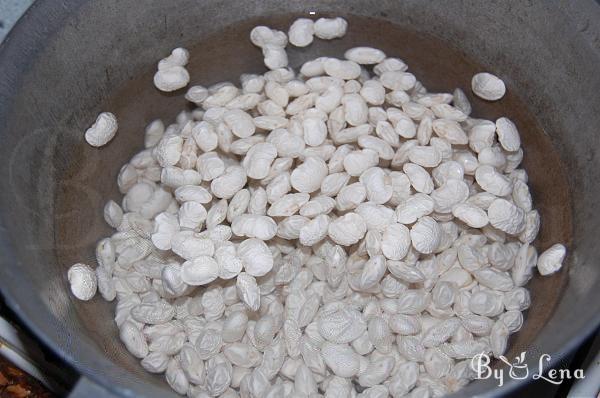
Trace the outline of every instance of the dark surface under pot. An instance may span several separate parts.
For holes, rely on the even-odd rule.
[[[284,30],[294,18],[309,10],[348,18],[348,34],[340,41],[316,41],[306,49],[288,49],[292,67],[318,55],[342,55],[344,50],[354,45],[372,45],[406,61],[410,69],[429,90],[450,92],[458,85],[470,96],[474,116],[491,119],[507,115],[519,126],[525,151],[524,166],[529,174],[532,193],[543,223],[536,245],[541,251],[558,240],[567,243],[570,254],[564,271],[547,278],[535,277],[529,285],[533,301],[522,330],[511,339],[510,359],[523,350],[530,351],[532,364],[543,351],[557,356],[568,349],[598,322],[599,294],[592,289],[598,281],[597,249],[593,235],[600,225],[592,200],[600,190],[600,179],[594,149],[598,143],[600,78],[595,74],[600,66],[598,43],[590,33],[598,32],[598,7],[592,2],[582,2],[576,7],[558,2],[542,3],[497,2],[493,11],[476,2],[329,2],[324,6],[314,2],[257,2],[251,10],[235,2],[150,2],[141,10],[125,1],[74,2],[62,11],[43,1],[36,3],[0,51],[0,65],[7,77],[0,83],[1,185],[3,249],[0,288],[12,307],[39,336],[89,377],[120,391],[163,397],[167,387],[162,378],[146,373],[121,345],[113,321],[113,305],[98,297],[85,304],[69,296],[65,273],[72,262],[94,263],[95,241],[111,232],[102,219],[102,208],[107,199],[119,199],[115,178],[121,165],[143,147],[143,127],[157,116],[169,123],[187,105],[181,93],[161,94],[151,85],[156,61],[178,45],[189,47],[191,83],[208,84],[224,80],[236,81],[242,72],[263,72],[262,58],[247,38],[251,28],[260,23]],[[82,132],[102,109],[116,113],[120,131],[109,145],[99,150],[85,145]],[[505,79],[509,91],[503,100],[492,104],[472,97],[469,87],[472,74],[485,69]],[[502,392],[489,381],[475,383],[461,393]],[[43,31],[31,28],[36,21],[45,23]],[[30,300],[23,300],[23,291],[29,291]],[[550,29],[551,21],[561,21]]]

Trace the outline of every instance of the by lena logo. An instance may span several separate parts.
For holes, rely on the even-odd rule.
[[[526,352],[523,352],[515,358],[514,362],[510,362],[505,356],[499,356],[498,359],[508,366],[508,374],[506,374],[507,369],[503,368],[499,368],[493,369],[490,367],[491,359],[489,355],[485,353],[481,353],[474,356],[471,361],[471,367],[475,374],[476,379],[486,379],[493,378],[498,381],[498,386],[502,386],[507,378],[516,379],[526,379],[529,375],[530,370],[528,364],[525,364]],[[551,356],[547,354],[542,354],[539,358],[537,369],[532,370],[532,379],[535,380],[541,379],[553,384],[558,385],[567,379],[581,379],[585,378],[582,369],[577,369],[573,371],[569,369],[550,369],[545,376],[545,372],[544,365],[551,361]]]

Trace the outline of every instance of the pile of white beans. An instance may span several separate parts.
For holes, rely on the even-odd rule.
[[[380,50],[367,47],[349,48],[344,60],[325,57],[305,62],[297,73],[288,66],[286,45],[307,46],[316,38],[328,40],[342,37],[348,28],[345,19],[296,19],[287,34],[260,25],[250,32],[251,42],[262,50],[268,73],[241,75],[241,89],[230,82],[188,88],[186,98],[198,106],[193,112],[182,111],[171,126],[155,119],[145,130],[145,148],[120,169],[117,185],[124,196],[121,204],[109,200],[104,209],[105,220],[116,232],[97,244],[97,268],[75,263],[67,273],[73,295],[89,301],[98,290],[106,301],[117,299],[115,320],[124,345],[149,373],[163,373],[175,392],[192,397],[430,397],[455,392],[474,378],[469,359],[482,352],[499,356],[505,352],[509,335],[519,330],[531,299],[525,286],[536,267],[543,276],[558,271],[567,252],[562,244],[552,246],[539,256],[533,244],[540,226],[540,215],[533,207],[525,170],[519,168],[523,155],[517,126],[506,116],[494,121],[473,118],[466,94],[458,88],[452,93],[428,93],[400,58],[390,58]],[[179,47],[159,63],[154,82],[159,91],[173,91],[189,85],[188,51]],[[102,113],[84,136],[96,148],[110,142],[117,130],[117,120],[111,113]],[[472,79],[473,93],[487,100],[502,99],[507,88],[499,78],[483,72]]]

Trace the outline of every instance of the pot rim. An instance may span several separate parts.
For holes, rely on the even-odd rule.
[[[104,371],[114,370],[115,365],[103,356],[96,356],[97,348],[85,341],[78,341],[77,351],[82,355],[94,358],[92,367],[91,362],[84,364],[63,347],[57,336],[47,329],[57,323],[55,318],[45,311],[35,308],[36,301],[31,299],[31,294],[16,283],[10,283],[18,279],[18,268],[19,262],[14,253],[10,240],[9,228],[0,218],[0,292],[8,305],[17,315],[23,323],[44,345],[86,377],[107,390],[122,396],[136,396],[143,393],[149,393],[153,396],[164,396],[164,390],[154,385],[144,385],[142,390],[137,383],[129,386],[111,378],[104,377]],[[50,0],[36,0],[16,23],[0,45],[0,69],[9,74],[9,79],[0,85],[0,128],[6,121],[9,108],[8,100],[19,86],[19,81],[10,78],[19,78],[27,68],[34,57],[43,47],[38,38],[49,35],[49,31],[60,28],[62,22],[74,13],[88,0],[75,0],[64,6],[60,13],[56,13],[56,5]],[[589,318],[588,323],[573,337],[565,341],[560,352],[549,353],[552,357],[548,364],[548,369],[556,366],[566,354],[571,353],[589,337],[600,325],[600,312]],[[531,381],[531,375],[527,378],[519,380],[510,379],[502,387],[492,386],[486,391],[476,395],[482,397],[498,397],[513,392]],[[56,324],[56,331],[68,334],[69,330],[65,324]],[[453,397],[463,396],[470,385],[448,396]],[[125,374],[131,379],[136,378],[135,374],[128,370],[119,369],[119,373]],[[586,7],[598,6],[591,0],[588,4],[580,3]],[[35,318],[29,315],[37,311]],[[40,20],[50,24],[45,26]]]

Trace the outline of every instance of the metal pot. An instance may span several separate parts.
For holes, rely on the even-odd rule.
[[[249,29],[260,22],[283,30],[296,17],[315,11],[317,15],[340,15],[348,18],[350,29],[345,39],[330,42],[316,41],[310,48],[290,50],[291,66],[320,54],[341,55],[349,46],[370,44],[404,60],[430,91],[452,91],[457,85],[470,94],[470,77],[483,69],[503,77],[509,90],[502,102],[490,103],[472,97],[474,115],[494,119],[505,114],[516,122],[523,136],[525,161],[535,201],[544,221],[536,246],[542,250],[557,241],[567,242],[569,253],[566,266],[559,274],[531,281],[532,303],[522,330],[512,340],[508,358],[527,350],[527,363],[536,370],[540,353],[549,353],[555,363],[580,343],[600,323],[600,276],[598,235],[600,220],[596,203],[600,190],[600,169],[598,159],[600,116],[600,6],[593,1],[480,1],[356,0],[310,1],[154,0],[75,0],[59,3],[49,0],[38,0],[12,31],[0,49],[0,288],[7,302],[40,339],[84,375],[74,394],[159,397],[174,396],[162,378],[146,373],[123,348],[112,320],[114,305],[99,298],[82,304],[69,295],[65,272],[74,261],[93,263],[95,242],[110,231],[102,220],[102,207],[107,199],[119,199],[115,182],[120,166],[143,146],[143,127],[156,116],[169,122],[185,104],[181,91],[167,96],[153,88],[152,77],[157,61],[177,45],[191,49],[191,82],[206,84],[238,77],[241,72],[263,71],[261,53],[248,42]],[[121,123],[116,139],[100,150],[86,146],[82,134],[100,111],[113,111]],[[499,396],[528,381],[511,380],[499,389],[493,379],[475,381],[457,394]]]

